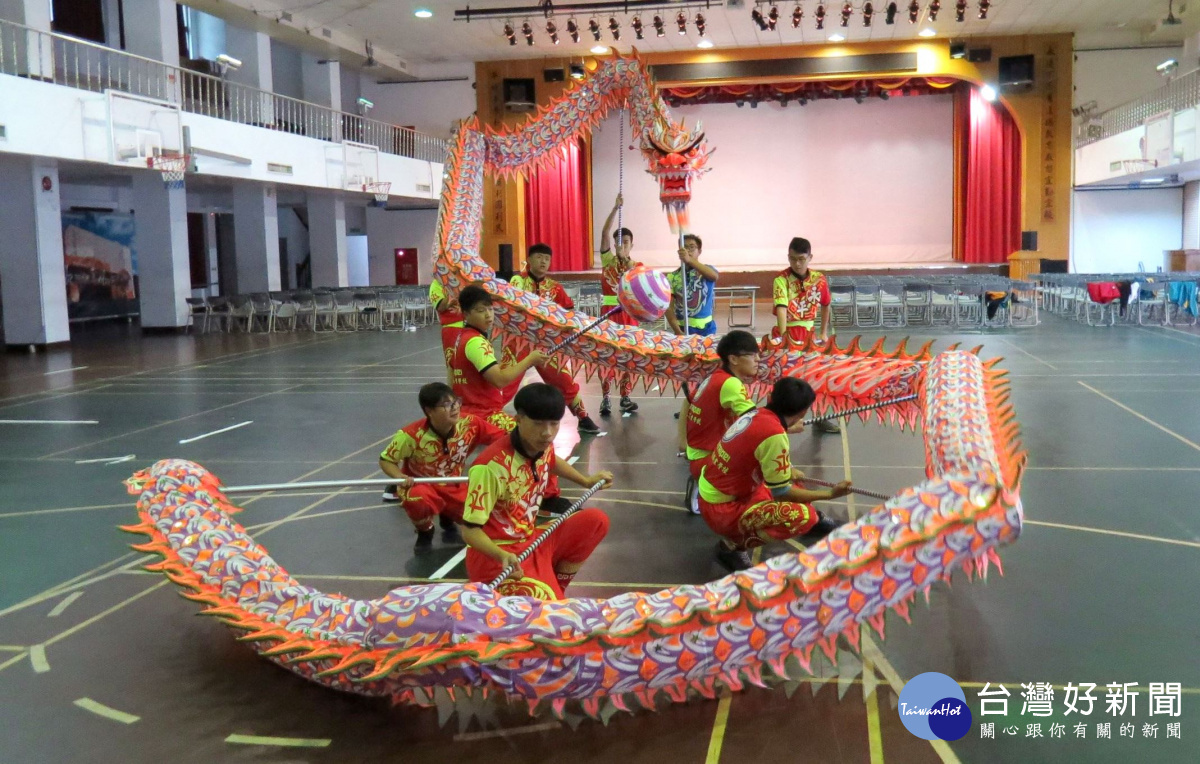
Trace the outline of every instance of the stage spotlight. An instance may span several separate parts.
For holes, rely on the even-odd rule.
[[[863,21],[863,27],[870,27],[872,23],[874,12],[873,4],[868,0],[868,2],[864,3],[862,11]]]
[[[570,63],[570,75],[572,79],[580,80],[585,77],[585,69],[582,64]]]
[[[739,108],[743,107],[745,105],[745,101],[739,98],[736,102],[736,106]]]
[[[816,22],[816,30],[824,30],[824,22],[826,14],[825,8],[823,4],[818,4],[817,8],[814,14]]]
[[[595,41],[599,42],[601,39],[601,31],[600,26],[597,20],[593,18],[594,19],[589,20],[589,30],[593,36]]]
[[[989,0],[979,0],[979,11],[978,18],[982,20],[986,20],[987,16],[990,6]]]
[[[965,20],[967,5],[967,0],[957,0],[955,7],[955,14],[956,22],[963,23]]]
[[[660,38],[665,36],[664,22],[660,15],[655,15],[652,22],[656,32],[656,36]]]
[[[508,40],[511,47],[516,45],[515,33],[513,28],[510,23],[506,23],[504,27],[504,35]]]
[[[908,16],[911,24],[915,24],[918,22],[921,10],[918,0],[911,0],[911,1],[908,7]]]
[[[634,16],[631,25],[634,31],[637,40],[644,40],[644,28],[639,16]]]
[[[798,3],[794,9],[792,15],[792,24],[793,28],[799,28],[803,18],[803,11],[800,5]]]
[[[937,17],[941,7],[940,0],[931,0],[928,7],[929,19],[931,23],[937,22]]]
[[[785,96],[779,99],[779,103],[782,108],[787,108],[789,101],[789,97]]]
[[[699,36],[704,37],[706,30],[706,20],[703,14],[698,12],[695,17],[694,22]]]
[[[573,42],[578,43],[580,38],[578,25],[574,18],[570,18],[567,23],[567,30]]]
[[[548,20],[546,24],[546,31],[550,38],[553,44],[558,45],[559,41],[557,34],[557,30],[556,26],[552,20]]]
[[[779,11],[777,5],[772,5],[767,16],[768,29],[775,32],[779,17]]]
[[[750,101],[750,105],[752,109],[756,109],[758,105],[758,100],[756,99],[751,99]]]
[[[889,99],[890,95],[888,91],[880,89],[878,96],[880,99],[885,101]]]
[[[766,31],[768,27],[762,13],[757,6],[752,10],[751,16],[753,21],[757,24],[761,31]]]
[[[885,24],[889,25],[893,25],[898,11],[898,7],[896,2],[889,2],[885,9]]]
[[[614,41],[620,41],[620,27],[615,17],[610,17],[608,27],[612,34]]]
[[[843,6],[840,13],[841,17],[841,27],[847,27],[851,16],[854,10],[852,5],[850,2],[846,2]]]
[[[807,105],[809,99],[806,96],[802,95],[798,100],[799,105],[803,107]]]
[[[687,15],[682,11],[677,14],[676,21],[679,36],[680,35],[687,35]]]
[[[525,37],[529,46],[534,45],[533,32],[532,27],[528,21],[523,23],[522,29],[522,33]]]
[[[984,84],[980,91],[980,95],[987,101],[991,102],[996,100],[997,96],[997,91],[992,86]]]

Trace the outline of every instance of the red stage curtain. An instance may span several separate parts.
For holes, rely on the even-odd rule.
[[[588,216],[582,141],[574,141],[565,145],[558,151],[555,161],[532,173],[526,183],[526,246],[546,242],[553,250],[552,271],[582,271],[590,268],[590,250],[588,239]]]
[[[1013,118],[1001,104],[987,102],[976,87],[970,90],[969,122],[967,138],[965,185],[966,189],[963,258],[967,263],[1006,263],[1011,254],[1020,249],[1021,171],[1022,167],[1021,138]]]

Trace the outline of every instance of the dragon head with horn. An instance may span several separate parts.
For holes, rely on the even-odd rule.
[[[709,158],[714,152],[705,144],[705,136],[699,123],[689,132],[682,122],[674,123],[660,110],[647,130],[643,133],[640,149],[649,166],[648,172],[658,179],[660,200],[667,212],[673,233],[687,232],[687,206],[691,198],[692,179],[711,169],[706,166]]]

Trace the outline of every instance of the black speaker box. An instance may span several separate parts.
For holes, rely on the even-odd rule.
[[[497,272],[498,277],[506,281],[510,281],[514,274],[513,267],[513,246],[510,244],[503,243],[499,245],[498,258],[498,262],[499,266]]]
[[[565,81],[565,70],[562,68],[548,68],[543,71],[544,82],[561,82]]]
[[[1035,229],[1031,231],[1022,231],[1022,243],[1021,247],[1023,251],[1038,251],[1038,233]]]

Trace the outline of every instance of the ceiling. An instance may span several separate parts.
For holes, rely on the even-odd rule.
[[[909,23],[906,0],[898,0],[899,12],[893,25],[884,24],[884,10],[890,0],[875,0],[873,24],[865,28],[860,10],[865,0],[852,0],[855,10],[846,28],[841,27],[841,0],[825,1],[825,31],[816,30],[817,0],[802,0],[804,15],[800,28],[792,28],[791,15],[797,3],[791,0],[776,3],[747,0],[714,0],[706,11],[706,35],[717,48],[771,46],[828,41],[830,34],[841,33],[851,42],[915,39],[922,28],[930,25],[940,38],[1063,32],[1077,33],[1077,47],[1126,46],[1181,43],[1187,32],[1200,25],[1200,0],[1174,0],[1173,15],[1184,22],[1174,27],[1161,24],[1168,12],[1168,0],[992,0],[987,20],[978,19],[978,0],[969,0],[965,22],[955,22],[955,0],[942,0],[937,22],[928,22],[929,0],[921,0],[920,23]],[[456,21],[453,11],[469,7],[474,10],[539,4],[534,0],[229,0],[268,20],[285,12],[316,34],[324,29],[365,40],[396,54],[414,67],[430,64],[544,56],[586,56],[596,43],[586,25],[592,16],[577,15],[581,41],[573,44],[566,32],[567,14],[555,13],[560,45],[553,45],[545,31],[546,19],[540,12],[511,18],[518,45],[510,45],[503,33],[506,18]],[[661,6],[666,35],[658,39],[651,24],[655,10],[640,13],[646,38],[638,42],[630,25],[634,14],[596,14],[602,31],[601,43],[627,53],[635,43],[642,52],[693,50],[700,39],[692,22],[697,9],[688,7],[687,35],[678,34],[672,0],[664,0]],[[779,17],[775,31],[763,31],[751,20],[751,10],[757,5],[765,16],[772,5],[778,5]],[[609,17],[614,15],[621,27],[621,40],[615,44],[607,27]],[[527,19],[533,28],[535,45],[528,46],[520,28]],[[419,7],[433,11],[433,18],[419,19],[412,14]],[[579,0],[556,3],[565,6]]]

